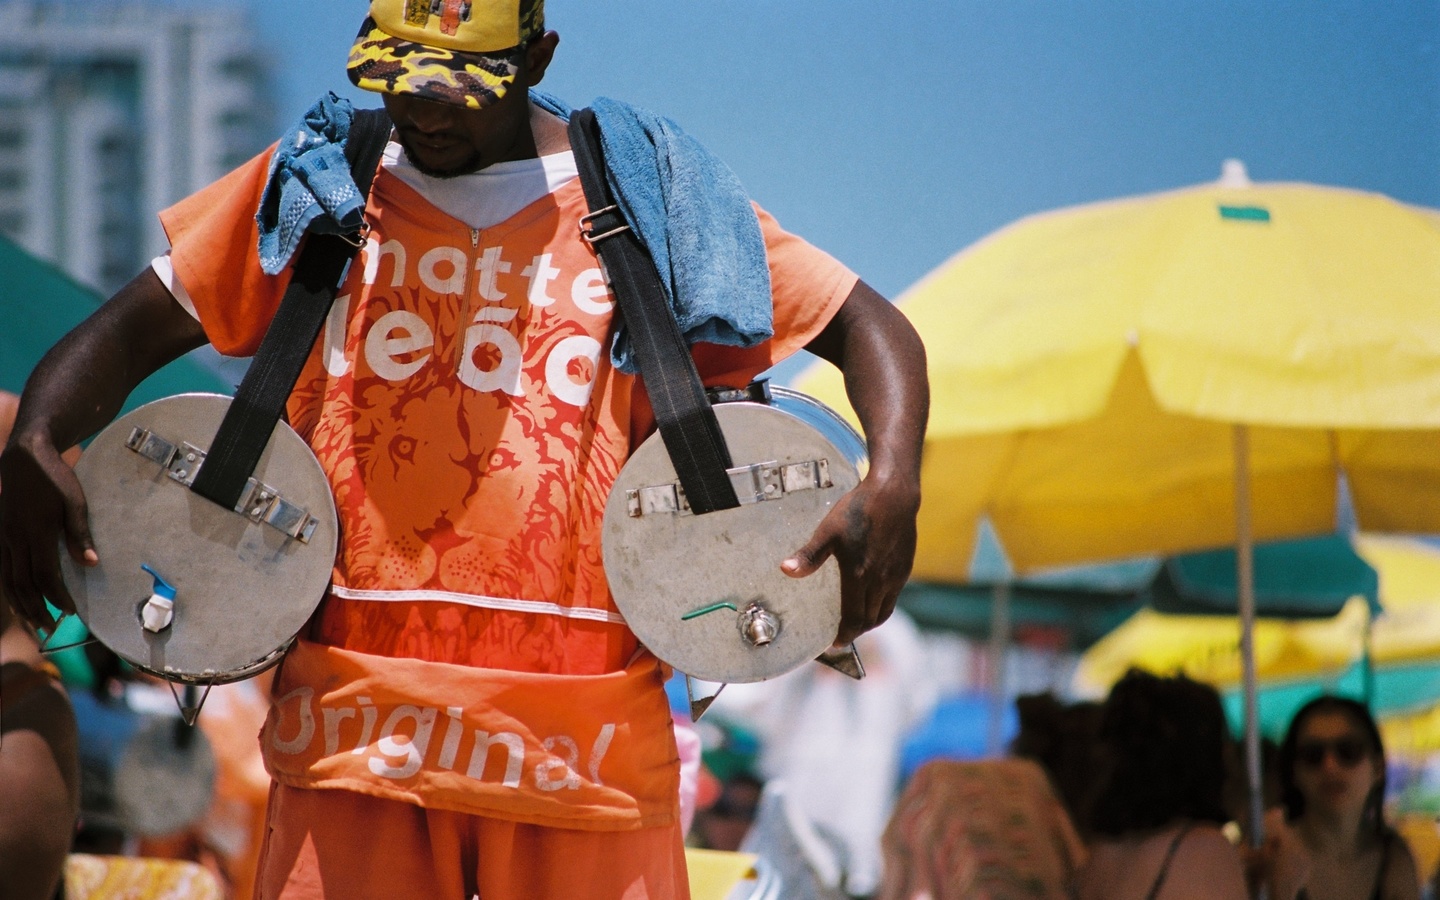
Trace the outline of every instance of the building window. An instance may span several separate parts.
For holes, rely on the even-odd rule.
[[[112,290],[127,282],[143,263],[141,251],[141,234],[135,223],[142,221],[140,208],[138,138],[127,130],[117,129],[106,133],[97,144],[96,151],[101,174],[98,185],[100,218],[98,230],[100,245],[99,277],[103,290]]]

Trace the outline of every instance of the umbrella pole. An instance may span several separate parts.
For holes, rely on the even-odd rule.
[[[1374,611],[1367,607],[1367,614],[1362,646],[1363,701],[1373,714],[1375,698],[1375,672],[1373,656],[1373,639]]]
[[[1008,578],[1002,578],[992,586],[992,606],[988,652],[990,681],[990,704],[986,746],[988,756],[999,756],[1003,750],[1004,722],[1007,703],[1005,694],[1006,666],[1011,632],[1010,583]]]
[[[1244,748],[1249,797],[1250,839],[1253,847],[1259,848],[1263,840],[1263,787],[1261,773],[1257,680],[1254,640],[1255,603],[1253,561],[1253,538],[1250,481],[1249,437],[1246,425],[1235,425],[1234,430],[1236,538],[1237,578],[1241,634],[1240,641],[1244,702]]]

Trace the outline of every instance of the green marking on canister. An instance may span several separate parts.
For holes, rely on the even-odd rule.
[[[1234,206],[1220,205],[1218,208],[1222,219],[1228,219],[1263,222],[1268,222],[1272,219],[1268,208],[1256,206]]]

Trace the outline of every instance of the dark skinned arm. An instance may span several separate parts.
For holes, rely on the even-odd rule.
[[[794,577],[808,576],[833,555],[840,564],[842,585],[842,618],[836,642],[843,645],[888,619],[913,564],[916,545],[916,517],[920,500],[920,462],[929,402],[924,345],[906,318],[888,301],[863,282],[858,282],[835,316],[806,348],[842,370],[846,393],[862,424],[871,461],[867,476],[826,515],[808,543],[782,564],[782,570]]]
[[[64,612],[74,612],[74,604],[59,575],[59,544],[62,536],[75,562],[94,566],[99,561],[90,535],[85,497],[79,483],[58,448],[70,448],[112,421],[135,386],[163,365],[206,342],[202,326],[179,305],[152,270],[146,269],[47,352],[27,381],[13,431],[0,458],[0,589],[30,623],[47,627],[54,624],[43,602],[47,598]]]

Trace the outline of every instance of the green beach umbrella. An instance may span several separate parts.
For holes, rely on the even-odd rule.
[[[6,274],[0,289],[0,363],[0,389],[19,394],[34,367],[48,349],[101,305],[103,298],[70,278],[52,264],[36,258],[7,238],[0,236],[0,270]],[[234,387],[188,355],[166,366],[139,385],[126,402],[125,410],[165,396],[196,391],[233,394]]]

